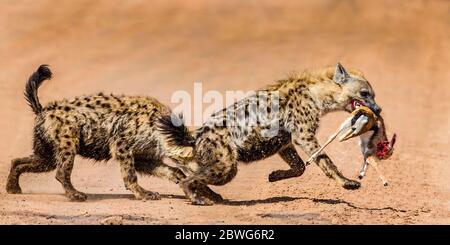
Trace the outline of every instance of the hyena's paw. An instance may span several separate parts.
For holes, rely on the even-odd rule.
[[[181,181],[180,186],[185,194],[191,202],[192,205],[200,205],[205,206],[214,204],[214,201],[207,197],[207,192],[212,192],[208,194],[210,194],[214,193],[215,194],[221,197],[221,196],[215,193],[205,185],[197,182],[192,182],[190,183]]]
[[[22,192],[22,191],[19,185],[18,181],[10,180],[8,180],[6,187],[6,189],[7,193],[12,194],[21,194]]]
[[[149,200],[161,200],[161,197],[159,193],[158,192],[146,191],[144,192],[146,193],[142,193],[135,197],[139,200],[144,200],[142,201]]]
[[[224,201],[223,197],[219,194],[211,190],[211,192],[207,194],[207,197],[216,203],[220,203]]]
[[[84,193],[77,191],[72,191],[74,192],[70,192],[66,194],[68,198],[72,201],[81,202],[85,201],[87,199],[87,195]]]
[[[352,180],[346,180],[343,185],[344,188],[350,190],[354,190],[360,188],[361,185],[360,182]]]
[[[285,171],[281,170],[278,170],[274,171],[270,173],[268,178],[269,182],[274,182],[284,179],[285,173]]]
[[[223,197],[219,194],[210,189],[209,187],[205,185],[200,185],[198,189],[200,197],[201,196],[203,196],[212,201],[216,203],[224,202],[223,201]]]
[[[209,206],[213,205],[214,203],[213,201],[205,197],[200,196],[196,196],[196,197],[189,198],[191,199],[191,203],[192,205]]]
[[[149,191],[148,191],[139,186],[133,189],[132,190],[134,195],[137,200],[144,200],[142,201],[149,200],[160,200],[161,198],[159,194],[160,193]]]

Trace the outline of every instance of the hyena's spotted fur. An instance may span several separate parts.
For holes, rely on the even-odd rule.
[[[34,128],[33,143],[34,154],[28,157],[13,159],[6,187],[8,193],[21,193],[19,178],[22,173],[31,172],[35,173],[46,172],[56,169],[56,178],[62,185],[66,194],[71,200],[82,201],[86,199],[87,195],[76,190],[71,183],[71,175],[75,156],[78,155],[99,161],[113,159],[119,162],[125,187],[131,191],[137,199],[159,199],[158,193],[145,190],[138,184],[136,172],[165,178],[177,184],[186,177],[181,170],[167,165],[163,163],[164,153],[163,144],[155,125],[159,117],[171,114],[170,109],[151,97],[105,95],[101,93],[96,95],[80,97],[51,103],[43,108],[39,102],[37,95],[38,88],[44,80],[50,79],[52,74],[48,67],[43,64],[30,78],[26,85],[25,96],[36,116]],[[190,187],[192,192],[198,192],[216,199],[220,197],[204,186],[194,184]]]
[[[246,98],[215,114],[200,128],[193,135],[189,134],[183,125],[178,126],[173,123],[173,116],[163,118],[159,127],[166,139],[168,155],[177,155],[180,151],[189,152],[181,162],[190,173],[186,179],[182,180],[181,184],[191,201],[196,204],[212,204],[212,200],[197,196],[187,188],[192,181],[199,181],[204,184],[221,185],[228,183],[237,174],[237,161],[250,162],[263,159],[276,153],[290,166],[290,170],[277,170],[268,175],[271,182],[302,175],[305,169],[304,163],[296,151],[294,145],[298,146],[309,155],[313,154],[320,146],[315,136],[321,116],[331,111],[344,110],[349,112],[353,109],[352,104],[356,100],[370,107],[378,113],[382,110],[374,102],[374,93],[370,85],[360,72],[356,71],[347,72],[339,63],[336,69],[330,68],[312,71],[306,71],[300,74],[278,82],[257,93],[277,93],[279,106],[279,129],[277,135],[273,137],[263,137],[262,132],[267,125],[237,126],[228,126],[224,123],[216,123],[228,120],[239,120],[239,113],[250,114],[249,108],[256,98],[252,96]],[[344,177],[326,154],[322,154],[318,157],[316,162],[326,175],[334,179],[346,189],[355,189],[360,187],[360,183]],[[267,105],[269,109],[273,102],[271,96],[267,96],[268,100]]]

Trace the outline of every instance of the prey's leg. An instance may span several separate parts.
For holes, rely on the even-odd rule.
[[[371,157],[369,157],[368,160],[370,165],[372,165],[379,176],[379,177],[381,180],[384,186],[387,186],[388,184],[388,183],[385,179],[385,178],[381,172],[378,167],[378,163],[377,160]]]
[[[366,116],[363,115],[359,117],[354,124],[350,129],[340,136],[339,141],[344,141],[348,139],[359,135],[366,132],[362,130],[365,129],[365,125],[369,122],[369,118]]]
[[[351,119],[352,118],[348,119],[341,124],[339,128],[334,134],[330,136],[326,143],[321,147],[314,153],[312,154],[308,160],[307,159],[306,165],[308,165],[312,162],[316,160],[316,159],[320,154],[323,150],[325,148],[344,130],[350,127],[351,125]]]
[[[315,161],[316,163],[328,177],[332,178],[338,182],[343,188],[348,189],[357,189],[360,187],[360,183],[354,180],[349,179],[344,176],[337,168],[326,154],[322,153],[317,158]],[[305,138],[305,140],[299,139],[301,140],[294,141],[309,155],[311,155],[319,149],[320,149],[320,145],[314,135],[309,135],[311,136]]]
[[[368,164],[367,159],[365,159],[363,164],[360,170],[358,178],[361,179],[365,176],[368,166]]]
[[[323,150],[327,146],[334,140],[341,131],[342,130],[339,130],[336,132],[331,136],[329,138],[325,144],[321,147],[316,152],[312,154],[308,160],[307,159],[306,165],[308,165],[312,162],[315,161],[320,154]]]

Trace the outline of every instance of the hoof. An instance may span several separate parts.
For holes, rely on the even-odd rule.
[[[360,182],[359,182],[352,180],[349,180],[345,181],[345,182],[343,186],[344,188],[350,190],[354,190],[360,188],[361,185]]]

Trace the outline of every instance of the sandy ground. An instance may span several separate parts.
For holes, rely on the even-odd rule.
[[[450,1],[159,1],[66,0],[62,1],[0,0],[0,185],[0,224],[98,224],[106,219],[114,223],[135,224],[444,224],[450,224],[449,104],[450,78],[449,68],[450,32]],[[56,76],[39,90],[42,103],[102,91],[107,92],[150,95],[169,105],[172,92],[181,89],[193,92],[193,82],[202,81],[205,90],[252,90],[283,77],[293,70],[333,65],[337,62],[363,70],[376,91],[390,133],[397,132],[398,142],[394,156],[381,166],[391,186],[383,187],[371,168],[358,191],[344,190],[323,174],[317,166],[311,164],[300,178],[271,183],[266,179],[272,170],[288,168],[278,156],[248,165],[241,164],[238,176],[226,186],[212,188],[228,199],[224,204],[208,207],[192,206],[187,202],[178,186],[152,177],[140,177],[139,181],[146,188],[160,192],[164,198],[159,201],[137,201],[124,189],[116,162],[96,164],[89,160],[77,159],[72,177],[75,187],[89,194],[88,202],[80,203],[69,202],[63,195],[63,190],[52,174],[24,174],[20,180],[24,195],[10,195],[5,193],[4,187],[12,158],[30,154],[33,117],[23,98],[23,86],[28,77],[40,63],[50,64]],[[362,161],[356,140],[333,144],[326,151],[346,176],[355,178]],[[346,113],[335,113],[323,117],[318,136],[322,143],[345,117]]]

